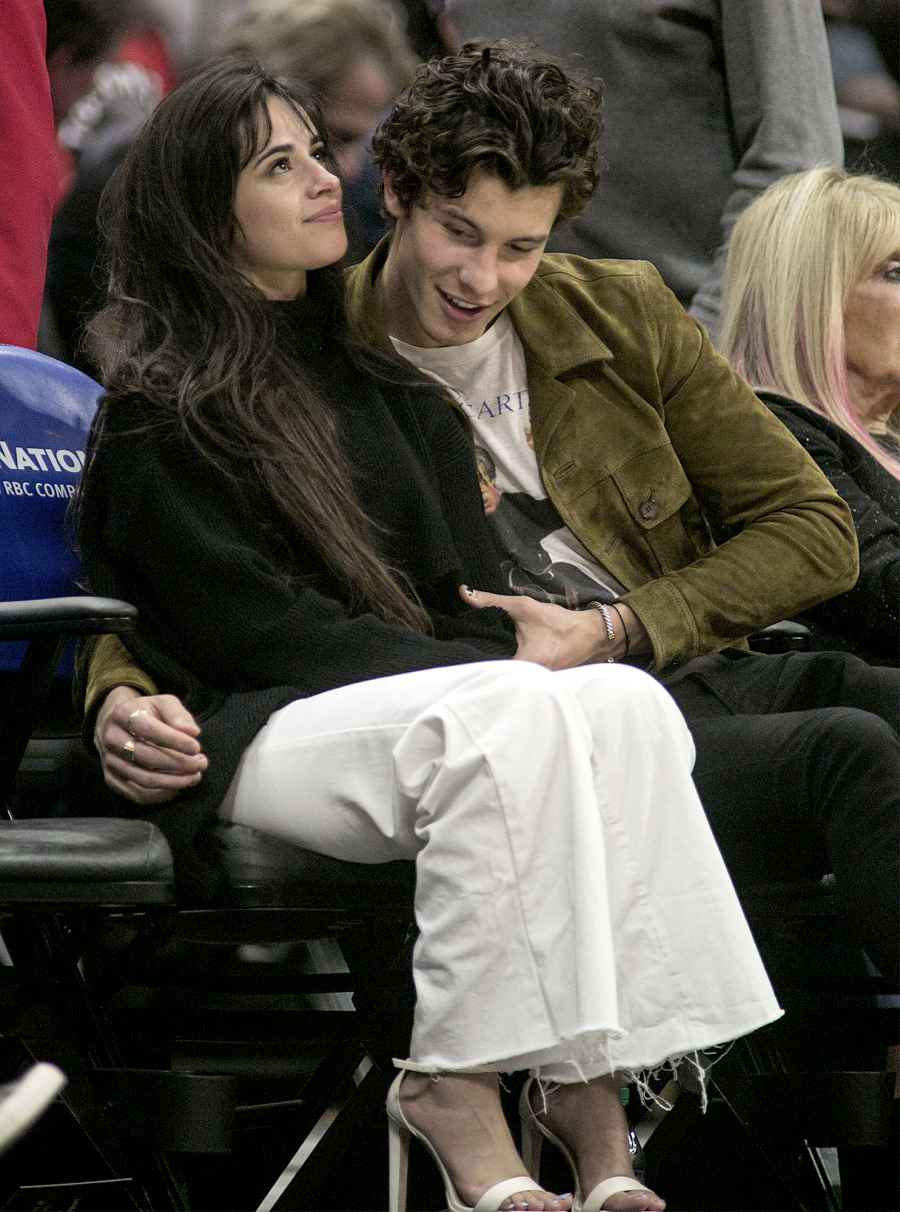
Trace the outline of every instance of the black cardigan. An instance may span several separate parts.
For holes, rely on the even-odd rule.
[[[513,656],[516,642],[507,617],[499,610],[474,611],[460,600],[455,589],[462,582],[499,592],[499,561],[484,517],[467,426],[457,411],[431,391],[377,383],[345,362],[330,369],[343,441],[363,507],[384,528],[386,555],[411,578],[432,620],[434,636],[422,635],[351,608],[345,591],[304,536],[288,533],[250,478],[231,478],[199,455],[173,419],[147,426],[156,413],[142,399],[111,399],[102,404],[103,425],[85,483],[80,532],[83,566],[92,591],[133,601],[141,611],[137,632],[125,640],[135,659],[165,691],[179,695],[201,722],[209,766],[202,783],[151,815],[172,844],[181,891],[202,900],[220,887],[204,826],[214,817],[245,748],[273,712],[291,701],[351,683],[422,669]]]
[[[900,664],[900,484],[852,436],[823,416],[793,400],[768,391],[758,391],[759,395],[807,450],[851,509],[858,537],[860,552],[860,574],[856,586],[850,591],[822,603],[801,617],[813,629],[813,644],[816,649],[841,648],[880,664]]]

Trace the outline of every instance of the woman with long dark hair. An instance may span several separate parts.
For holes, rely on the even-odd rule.
[[[204,839],[218,815],[343,860],[416,862],[416,1008],[410,1055],[389,1094],[393,1207],[401,1207],[409,1136],[421,1138],[441,1168],[451,1208],[569,1208],[573,1201],[541,1191],[516,1152],[498,1100],[497,1072],[526,1069],[559,1087],[542,1119],[540,1085],[530,1087],[529,1122],[573,1156],[585,1209],[660,1210],[664,1204],[631,1174],[617,1086],[661,1063],[681,1059],[771,1021],[779,1012],[689,777],[694,750],[683,720],[662,686],[636,669],[608,663],[554,671],[516,657],[515,637],[500,611],[469,609],[462,584],[492,588],[497,580],[466,422],[444,395],[404,363],[359,347],[347,334],[335,264],[345,249],[339,190],[314,109],[299,91],[243,62],[217,63],[170,95],[149,121],[116,178],[107,207],[111,253],[110,302],[94,323],[95,345],[107,392],[98,413],[78,504],[78,539],[92,589],[136,601],[141,619],[128,647],[140,665],[202,721],[209,768],[202,782],[153,815],[170,838],[182,887],[196,894],[215,884]],[[149,746],[129,738],[123,758]]]

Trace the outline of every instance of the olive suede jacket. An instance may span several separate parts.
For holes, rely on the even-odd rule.
[[[732,644],[760,628],[852,587],[858,574],[858,550],[850,512],[813,461],[710,344],[704,331],[683,309],[649,262],[594,261],[568,255],[545,255],[532,281],[508,308],[526,355],[533,443],[546,491],[570,530],[629,591],[623,600],[634,609],[651,637],[654,671],[670,670],[697,656]],[[386,240],[346,275],[348,311],[362,339],[386,347],[388,336],[374,283],[388,249]],[[741,531],[717,549],[709,534],[708,517]]]
[[[593,261],[566,255],[546,255],[532,280],[508,309],[525,350],[534,447],[545,488],[570,530],[629,591],[624,598],[641,619],[653,646],[652,670],[670,672],[696,656],[740,643],[746,635],[853,587],[858,574],[858,549],[850,511],[806,452],[713,348],[703,329],[687,315],[649,262]],[[360,337],[374,346],[389,347],[389,337],[374,283],[388,250],[384,240],[365,261],[346,272],[347,309]],[[113,686],[123,682],[152,693],[154,684],[136,669],[113,638],[96,646],[88,687],[88,710]],[[712,542],[708,520],[737,534],[719,547]]]

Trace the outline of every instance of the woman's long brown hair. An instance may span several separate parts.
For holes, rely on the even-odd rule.
[[[251,478],[263,488],[284,520],[312,544],[348,592],[353,609],[371,609],[385,619],[421,631],[429,630],[429,618],[402,574],[386,565],[377,550],[374,527],[355,495],[351,470],[340,445],[334,411],[276,329],[276,308],[232,266],[230,254],[234,232],[233,201],[239,173],[270,136],[267,103],[277,97],[293,108],[304,123],[321,132],[316,106],[294,84],[269,76],[255,63],[231,58],[212,65],[168,95],[147,122],[103,196],[102,217],[109,257],[109,301],[91,323],[88,340],[107,392],[104,408],[114,407],[116,398],[140,395],[162,416],[174,414],[200,455],[240,478]],[[361,371],[390,381],[422,384],[421,376],[406,364],[355,345],[347,331],[340,271],[332,267],[308,273],[309,293],[326,310],[329,339],[338,341]],[[90,459],[83,480],[90,483]]]

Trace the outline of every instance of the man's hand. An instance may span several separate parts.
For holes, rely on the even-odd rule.
[[[199,743],[200,728],[178,698],[171,695],[142,696],[131,687],[118,686],[108,693],[97,715],[94,733],[94,742],[102,764],[106,783],[114,791],[139,805],[158,805],[174,799],[178,792],[199,783],[208,763]]]
[[[625,634],[618,635],[614,643],[609,642],[603,617],[597,609],[574,610],[538,601],[527,596],[501,595],[461,587],[460,593],[464,601],[475,608],[498,607],[506,612],[516,625],[517,651],[514,659],[533,661],[553,671],[620,657],[625,653]]]

